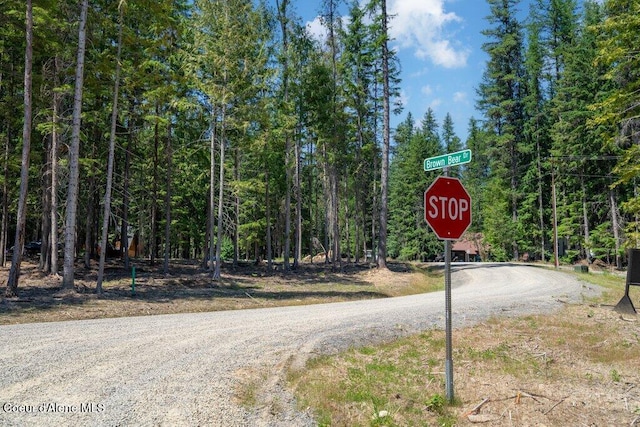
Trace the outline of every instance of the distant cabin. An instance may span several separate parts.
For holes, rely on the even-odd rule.
[[[466,240],[460,240],[453,243],[452,248],[452,260],[462,262],[474,262],[481,261],[480,251],[475,242]]]

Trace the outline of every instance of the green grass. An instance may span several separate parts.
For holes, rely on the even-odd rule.
[[[567,310],[557,315],[534,315],[513,319],[492,318],[475,327],[454,331],[454,366],[463,365],[462,371],[468,383],[472,378],[479,383],[491,383],[497,378],[509,379],[509,384],[533,384],[546,383],[551,390],[555,381],[575,381],[591,385],[607,380],[619,384],[640,367],[640,336],[622,324],[611,324],[611,304],[615,304],[624,291],[624,278],[611,274],[575,274],[581,280],[604,288],[604,294],[581,305],[567,306]],[[444,397],[444,361],[445,339],[443,330],[432,330],[383,345],[353,349],[342,354],[312,361],[305,371],[291,375],[290,382],[302,407],[313,407],[320,425],[333,426],[451,426],[458,424],[462,406],[482,400],[471,385],[465,390],[467,402],[457,394],[454,404],[447,403]],[[423,271],[423,276],[432,281],[438,273]],[[502,392],[513,394],[512,387]],[[605,352],[603,345],[605,338],[607,343]]]
[[[625,285],[625,277],[619,275],[606,272],[601,273],[573,273],[575,277],[582,281],[599,286],[604,289],[601,296],[589,299],[588,302],[608,304],[616,304],[620,298],[624,295]],[[630,290],[639,289],[638,287],[632,286]]]
[[[435,354],[443,352],[443,340],[437,331],[430,331],[409,339],[402,339],[386,345],[351,350],[341,355],[314,361],[309,364],[306,371],[292,374],[289,381],[295,386],[299,400],[303,406],[313,406],[320,425],[343,426],[387,426],[424,425],[425,416],[432,421],[430,425],[455,425],[449,406],[442,394],[444,379],[438,372],[442,370],[442,361],[428,355],[431,351]]]

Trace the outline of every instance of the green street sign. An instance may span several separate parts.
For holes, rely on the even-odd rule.
[[[447,167],[470,163],[472,156],[471,150],[467,149],[461,151],[428,158],[424,160],[424,171],[430,171]]]

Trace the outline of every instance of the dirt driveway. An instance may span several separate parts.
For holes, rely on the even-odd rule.
[[[0,326],[0,405],[0,425],[222,425],[227,426],[266,425],[298,426],[315,424],[309,414],[296,411],[292,396],[285,387],[284,374],[291,365],[298,365],[312,355],[335,352],[349,347],[373,343],[443,325],[444,293],[437,292],[403,297],[300,306],[202,313],[119,318]],[[559,307],[562,301],[579,300],[586,293],[596,293],[574,278],[555,271],[527,266],[482,264],[457,267],[454,273],[453,318],[456,326],[470,325],[494,315],[515,315],[544,312]],[[238,393],[252,388],[256,398],[256,408],[247,408],[238,404]]]

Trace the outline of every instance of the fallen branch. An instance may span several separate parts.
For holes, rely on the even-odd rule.
[[[531,393],[524,391],[517,391],[516,395],[510,397],[502,400],[515,399],[516,399],[516,403],[520,403],[519,402],[522,397],[527,397],[539,403],[542,403],[536,398],[543,398],[548,400],[552,400],[551,399],[543,395],[532,393]]]
[[[247,292],[244,292],[245,294],[246,295],[254,301],[257,302],[259,302]]]
[[[541,402],[535,397],[542,397],[546,399],[548,399],[547,397],[538,395],[534,395],[526,392],[521,392],[521,395],[524,397],[529,397],[533,399],[535,401],[539,403]]]
[[[546,415],[549,413],[556,407],[569,397],[570,396],[566,396],[554,404],[554,405],[542,414]]]
[[[491,400],[489,398],[485,398],[485,399],[469,411],[463,416],[468,417],[469,415],[473,415],[478,414],[478,413],[482,407],[483,406]]]
[[[539,403],[542,403],[536,398],[543,398],[548,400],[552,400],[551,399],[543,395],[536,394],[523,391],[517,391],[515,395],[514,395],[499,399],[492,400],[497,402],[500,401],[512,400],[514,399],[519,400],[523,397],[531,398],[533,400]]]

